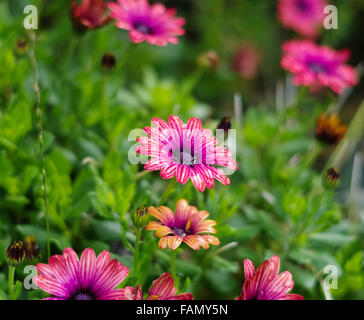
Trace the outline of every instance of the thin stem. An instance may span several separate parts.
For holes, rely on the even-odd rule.
[[[9,266],[9,277],[8,281],[9,291],[9,300],[14,300],[13,296],[14,294],[14,283],[15,267],[13,266]]]
[[[134,255],[134,266],[135,274],[137,285],[139,284],[139,265],[140,251],[140,247],[141,233],[142,229],[141,228],[137,228],[136,233],[136,237]]]
[[[173,250],[171,253],[170,262],[171,268],[171,272],[172,278],[173,278],[175,282],[175,286],[177,289],[178,292],[179,284],[179,279],[176,274],[176,262],[177,250]]]
[[[150,171],[146,170],[144,170],[138,173],[134,176],[134,179],[137,180],[148,174]]]
[[[117,65],[117,68],[120,69],[124,66],[127,61],[132,55],[135,51],[139,44],[131,42],[127,49],[126,50],[120,61]]]
[[[133,253],[134,253],[134,249],[127,239],[126,236],[125,232],[125,228],[123,226],[121,222],[121,239],[124,246],[126,248]]]
[[[34,50],[36,39],[36,34],[33,32],[30,33],[31,46],[29,52],[29,59],[30,63],[33,73],[33,89],[35,94],[36,100],[35,111],[37,118],[37,124],[39,131],[39,140],[41,160],[42,170],[42,187],[45,209],[46,222],[47,236],[47,254],[49,260],[50,254],[50,229],[49,218],[48,205],[47,186],[46,165],[45,161],[44,144],[44,137],[43,139],[44,131],[41,108],[41,96],[38,77],[38,69],[37,62]]]
[[[177,180],[173,178],[169,183],[165,191],[159,201],[157,206],[159,206],[163,205],[171,192],[175,186],[177,182]]]

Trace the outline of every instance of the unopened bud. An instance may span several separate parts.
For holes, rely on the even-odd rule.
[[[148,208],[146,206],[142,205],[141,204],[135,211],[132,217],[133,223],[136,228],[141,228],[143,227],[149,222],[150,216],[148,212]]]
[[[333,189],[337,187],[339,185],[340,181],[340,174],[338,169],[334,168],[330,168],[324,173],[323,178],[323,186],[329,189]]]
[[[197,59],[197,65],[200,67],[211,68],[215,71],[218,67],[220,62],[220,60],[219,56],[216,51],[210,50],[205,53],[201,54]]]
[[[7,248],[6,253],[6,260],[9,265],[15,267],[19,265],[24,261],[25,255],[25,247],[22,241],[13,241],[13,243]]]

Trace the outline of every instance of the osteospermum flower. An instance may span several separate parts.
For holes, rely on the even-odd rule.
[[[337,114],[327,114],[321,113],[318,118],[316,124],[315,135],[318,140],[327,144],[334,145],[341,141],[345,134],[347,130],[347,126],[342,124],[340,119]]]
[[[66,248],[63,252],[63,255],[55,255],[49,258],[49,264],[40,263],[36,265],[37,270],[39,274],[34,279],[35,284],[42,290],[54,296],[46,299],[49,300],[121,300],[124,296],[124,289],[113,289],[127,277],[129,269],[115,259],[111,260],[110,252],[104,250],[96,257],[94,250],[88,248],[83,251],[80,260],[74,250],[70,248]]]
[[[168,123],[161,119],[157,118],[152,119],[152,122],[155,127],[145,127],[144,130],[150,137],[141,137],[137,140],[141,145],[137,147],[136,152],[145,155],[153,157],[145,164],[145,170],[154,171],[160,170],[160,174],[163,179],[170,179],[175,176],[179,183],[184,184],[191,180],[197,190],[203,192],[205,188],[212,189],[214,186],[214,178],[225,185],[230,185],[230,181],[225,175],[221,168],[217,168],[212,165],[227,167],[232,170],[237,170],[237,166],[235,162],[232,158],[232,153],[225,147],[217,146],[218,141],[215,137],[211,137],[211,133],[208,129],[203,129],[200,120],[196,118],[192,118],[185,124],[176,116],[170,116]]]
[[[149,5],[148,0],[118,0],[118,3],[110,3],[109,7],[111,11],[110,16],[118,21],[114,24],[121,29],[129,30],[129,35],[132,42],[139,43],[145,41],[151,44],[159,46],[166,46],[168,43],[177,44],[178,40],[177,36],[184,35],[185,31],[182,27],[185,23],[184,18],[175,17],[176,11],[175,9],[166,9],[164,5],[159,3]]]
[[[208,233],[216,233],[216,231],[213,227],[217,223],[213,220],[205,220],[209,215],[209,213],[205,211],[198,211],[196,207],[189,206],[187,201],[182,199],[177,202],[176,208],[174,214],[168,207],[162,206],[157,208],[153,207],[149,207],[149,213],[161,222],[152,221],[147,224],[146,230],[156,230],[156,236],[161,238],[159,242],[159,246],[162,250],[167,247],[173,250],[177,249],[182,242],[185,243],[195,250],[199,250],[200,246],[207,250],[210,244],[215,245],[221,244],[217,238]]]
[[[102,0],[84,0],[79,4],[74,0],[72,0],[71,5],[71,16],[75,26],[79,29],[94,29],[105,25],[111,21],[111,19],[107,13],[107,3]]]
[[[295,85],[312,86],[321,86],[329,87],[337,93],[341,93],[345,89],[353,86],[357,84],[357,76],[354,68],[345,64],[350,55],[349,50],[344,50],[336,51],[327,46],[320,46],[311,41],[294,41],[285,42],[282,47],[284,52],[281,62],[283,68],[293,73],[293,82]]]
[[[163,273],[158,279],[153,281],[153,283],[146,300],[193,300],[193,296],[191,293],[187,293],[177,294],[177,290],[174,284],[174,280],[170,273]],[[137,288],[130,287],[126,287],[124,293],[124,300],[143,300],[143,295],[142,290],[140,285],[138,285]]]
[[[274,255],[269,260],[265,260],[256,271],[253,264],[249,259],[244,259],[244,266],[245,280],[242,291],[237,300],[303,300],[303,296],[296,294],[286,294],[292,289],[294,285],[292,278],[292,274],[288,271],[278,274],[280,266],[280,260],[278,256]]]
[[[312,38],[317,36],[319,29],[323,26],[323,22],[325,17],[324,12],[324,7],[326,6],[326,2],[323,0],[280,0],[278,3],[278,18],[284,27],[294,30],[304,36]]]
[[[232,62],[232,69],[237,73],[244,79],[254,79],[258,73],[260,61],[260,55],[256,47],[252,44],[243,44],[237,51],[233,57]]]

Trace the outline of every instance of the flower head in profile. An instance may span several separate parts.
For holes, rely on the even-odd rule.
[[[153,45],[164,46],[169,43],[176,44],[179,42],[177,36],[184,35],[185,31],[182,27],[185,23],[184,18],[175,17],[176,13],[176,9],[166,9],[163,4],[157,3],[150,5],[147,0],[118,0],[117,3],[110,3],[109,7],[111,11],[110,16],[116,20],[115,25],[122,29],[128,30],[131,41],[135,43],[140,43],[145,41]]]
[[[237,170],[237,166],[232,157],[231,151],[226,148],[221,146],[217,146],[218,142],[216,138],[211,136],[210,130],[202,128],[201,121],[196,118],[191,118],[185,125],[178,116],[170,116],[168,123],[162,119],[156,118],[152,119],[152,123],[155,127],[145,127],[144,131],[150,136],[146,137],[139,137],[137,141],[142,145],[137,146],[136,152],[141,154],[150,156],[151,158],[145,165],[145,170],[154,171],[160,170],[160,174],[163,179],[170,179],[175,176],[179,183],[184,184],[191,180],[193,184],[198,191],[203,192],[205,188],[212,189],[214,186],[214,178],[225,185],[229,185],[230,181],[226,176],[222,169],[214,167],[214,165],[226,167],[232,170]]]
[[[268,260],[265,260],[256,271],[253,264],[249,259],[244,259],[244,266],[245,280],[242,291],[237,300],[303,300],[303,296],[296,294],[287,294],[293,288],[294,284],[292,279],[292,275],[288,270],[279,274],[280,262],[279,256],[275,255]]]
[[[145,230],[152,230],[156,231],[156,236],[161,238],[159,242],[159,246],[162,250],[167,247],[173,250],[177,249],[183,241],[194,250],[199,250],[200,246],[207,250],[210,244],[213,245],[220,245],[219,239],[209,234],[212,233],[216,233],[216,231],[213,227],[217,223],[213,220],[205,220],[209,215],[209,213],[205,211],[198,211],[197,208],[188,205],[188,202],[184,199],[182,199],[177,202],[176,208],[174,214],[168,207],[162,206],[157,208],[153,207],[149,207],[149,213],[154,217],[159,220],[159,222],[153,221],[148,223]]]
[[[255,78],[257,74],[259,69],[260,59],[260,55],[256,47],[252,44],[242,44],[236,52],[232,60],[232,69],[243,78],[250,80]]]
[[[282,67],[293,74],[293,82],[295,85],[329,87],[336,93],[341,93],[344,89],[349,88],[357,84],[357,76],[354,68],[344,63],[348,60],[350,54],[348,50],[344,50],[336,51],[327,46],[320,46],[311,41],[303,40],[295,40],[284,43],[282,47],[284,52],[281,62]]]
[[[111,19],[107,13],[107,3],[103,0],[84,0],[79,4],[77,4],[76,0],[71,0],[71,16],[73,21],[76,28],[81,30],[94,29],[105,25],[111,21]]]
[[[124,289],[113,289],[127,277],[129,269],[115,259],[111,260],[110,252],[106,251],[102,251],[96,258],[95,251],[89,248],[85,249],[79,259],[75,251],[71,248],[67,248],[63,251],[63,255],[55,255],[49,258],[49,264],[38,263],[36,267],[39,274],[34,279],[36,285],[42,290],[54,296],[46,299],[49,300],[121,300],[124,296]]]
[[[327,3],[323,0],[280,0],[278,3],[278,13],[277,11],[278,18],[284,27],[294,30],[300,34],[306,37],[313,38],[317,36],[319,32],[320,28],[322,28],[324,19],[324,9]]]
[[[341,141],[345,134],[347,130],[347,126],[342,124],[338,115],[336,114],[327,114],[321,113],[318,118],[316,124],[316,128],[315,132],[316,138],[320,141],[330,145],[334,145]]]
[[[163,273],[158,279],[154,280],[151,288],[148,294],[147,300],[193,300],[193,296],[191,293],[187,293],[177,294],[177,290],[174,284],[174,280],[170,273]],[[142,290],[140,285],[138,285],[137,288],[130,287],[126,287],[124,291],[124,300],[143,300],[143,295]]]

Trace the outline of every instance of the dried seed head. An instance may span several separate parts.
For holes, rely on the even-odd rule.
[[[144,205],[140,205],[135,211],[132,217],[133,223],[136,228],[140,228],[144,227],[149,221],[150,219],[150,215],[148,212],[148,208]]]
[[[323,176],[323,184],[326,188],[331,189],[335,188],[339,185],[340,181],[340,174],[338,169],[334,168],[331,168],[327,169]]]
[[[24,261],[25,255],[25,247],[22,241],[15,240],[7,249],[6,252],[6,259],[8,264],[15,267],[19,265]]]

